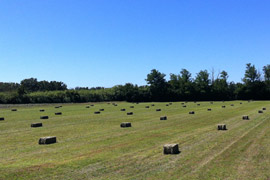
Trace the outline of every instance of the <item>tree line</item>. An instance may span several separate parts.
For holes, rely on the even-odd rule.
[[[161,101],[194,101],[245,100],[249,99],[260,100],[270,100],[270,65],[264,66],[262,70],[263,74],[253,65],[249,63],[246,66],[245,73],[241,83],[228,82],[229,75],[226,71],[222,71],[214,78],[214,72],[210,73],[206,70],[199,71],[193,79],[192,74],[186,69],[182,69],[179,74],[170,74],[169,80],[166,80],[166,75],[153,68],[146,78],[147,85],[143,86],[135,85],[131,83],[127,83],[124,85],[117,85],[111,88],[98,87],[94,88],[82,87],[77,87],[74,89],[67,89],[67,85],[63,82],[51,81],[39,81],[35,78],[25,79],[18,83],[6,83],[0,82],[0,103],[59,103],[82,102],[118,101],[138,102]]]

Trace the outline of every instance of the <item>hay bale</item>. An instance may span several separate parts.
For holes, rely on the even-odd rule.
[[[134,108],[134,106],[130,106],[130,108]]]
[[[151,108],[149,106],[145,106],[145,108]]]
[[[41,137],[39,140],[39,144],[49,144],[56,143],[56,137],[54,136],[51,136],[47,137]]]
[[[261,110],[259,110],[258,113],[263,113],[263,111]]]
[[[114,106],[119,106],[116,104],[114,104]]]
[[[17,109],[11,109],[11,111],[17,111]]]
[[[40,119],[49,119],[49,116],[40,116]]]
[[[55,115],[62,115],[62,112],[56,112]]]
[[[189,114],[195,114],[195,112],[194,111],[190,111]]]
[[[126,109],[121,109],[121,111],[126,111]]]
[[[166,104],[166,106],[169,106],[169,104]]]
[[[99,109],[99,111],[104,111],[104,109]]]
[[[245,115],[241,117],[243,118],[241,119],[245,120],[249,120],[249,116],[247,115]]]
[[[178,144],[165,144],[163,147],[163,153],[166,154],[179,154],[180,153]]]
[[[181,103],[181,105],[184,105],[186,103]]]
[[[94,114],[100,114],[100,112],[99,111],[95,111]]]
[[[170,105],[172,105],[171,101],[169,104]]]
[[[129,127],[131,127],[131,123],[129,122],[122,122],[120,125],[120,127],[124,128]]]
[[[197,104],[197,106],[200,106],[200,104]]]
[[[242,102],[239,103],[242,104]]]
[[[42,112],[46,111],[43,109],[38,110],[41,112]]]
[[[0,121],[2,121],[6,119],[4,117],[0,117]]]
[[[218,124],[217,127],[218,130],[227,130],[226,124]]]
[[[127,115],[133,115],[133,112],[127,112]]]
[[[161,109],[156,109],[156,111],[161,111]]]
[[[231,106],[234,106],[234,104],[231,104]]]
[[[86,108],[90,108],[90,106],[86,106]]]
[[[59,106],[54,107],[57,109],[61,107]]]
[[[155,104],[150,105],[153,106],[155,106]]]
[[[159,120],[167,120],[167,116],[163,116],[159,118],[161,119]]]
[[[184,105],[182,107],[186,108],[188,106]]]
[[[262,110],[266,110],[265,106],[263,109],[262,107]]]
[[[226,106],[222,106],[222,108],[226,108]]]
[[[207,111],[211,111],[213,109],[209,108],[208,107]]]
[[[93,104],[89,105],[93,107],[95,105]]]
[[[42,127],[44,125],[41,123],[33,123],[32,122],[31,127]]]

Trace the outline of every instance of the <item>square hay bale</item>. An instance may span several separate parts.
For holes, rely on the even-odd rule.
[[[104,109],[99,109],[99,111],[104,111]]]
[[[47,137],[41,137],[39,140],[39,144],[49,144],[56,143],[56,137],[54,136],[51,136]]]
[[[150,105],[153,106],[155,106],[155,104]]]
[[[182,107],[186,108],[188,106],[184,105]]]
[[[126,111],[126,109],[121,109],[121,111]]]
[[[167,120],[167,116],[162,116],[161,115],[160,120]]]
[[[212,109],[210,108],[208,108],[207,111],[212,111]]]
[[[169,106],[169,104],[166,104],[166,106]]]
[[[226,124],[218,124],[217,127],[218,130],[227,130]]]
[[[98,111],[95,111],[94,114],[100,114],[102,112]]]
[[[242,102],[239,103],[242,104]]]
[[[247,115],[245,115],[241,117],[243,118],[241,119],[245,120],[249,120],[249,116]]]
[[[265,106],[263,109],[262,107],[262,110],[266,110]]]
[[[133,115],[133,112],[127,112],[127,115]]]
[[[44,112],[45,110],[44,109],[40,109],[40,112]]]
[[[61,107],[59,106],[54,107],[57,109]]]
[[[161,111],[161,109],[156,109],[156,111]]]
[[[130,106],[130,108],[134,108],[134,106]]]
[[[0,117],[0,121],[2,121],[6,119],[4,117]]]
[[[181,105],[184,105],[186,103],[181,103]]]
[[[90,108],[90,106],[86,106],[86,108]]]
[[[261,110],[259,110],[258,113],[263,113],[263,111]]]
[[[222,108],[226,108],[226,106],[222,106]]]
[[[124,128],[127,127],[131,127],[131,123],[129,122],[122,122],[120,125],[120,127]]]
[[[31,127],[42,127],[44,125],[41,123],[33,123],[32,122]]]
[[[40,116],[40,119],[49,119],[49,116]]]
[[[93,107],[95,105],[93,104],[89,105]]]
[[[119,106],[116,104],[114,104],[114,106]]]
[[[178,144],[165,144],[163,147],[163,153],[166,154],[179,154],[180,153]]]
[[[200,106],[200,104],[197,104],[197,106]]]
[[[11,111],[17,111],[17,109],[11,109]]]
[[[195,114],[195,112],[194,111],[190,111],[189,114]]]
[[[231,104],[231,106],[234,106],[234,104]]]
[[[145,106],[145,108],[151,108],[149,106]]]
[[[56,112],[55,115],[62,115],[62,112]]]

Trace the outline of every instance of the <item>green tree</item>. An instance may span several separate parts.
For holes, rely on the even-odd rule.
[[[146,78],[147,84],[151,85],[150,86],[150,91],[151,97],[152,97],[154,101],[164,101],[166,99],[167,83],[165,79],[166,74],[161,73],[155,69],[153,69],[147,76],[147,80]]]

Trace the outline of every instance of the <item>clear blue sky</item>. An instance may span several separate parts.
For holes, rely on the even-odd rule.
[[[129,82],[140,85],[146,84],[145,79],[150,70],[154,68],[165,74],[168,79],[170,73],[179,73],[182,68],[188,69],[194,77],[201,70],[210,70],[214,68],[216,72],[226,70],[229,74],[229,80],[239,82],[244,74],[246,63],[250,62],[260,69],[265,65],[270,63],[270,0],[264,0],[121,0],[0,0],[0,62],[1,66],[0,77],[0,82],[19,82],[23,79],[33,77],[39,80],[52,80],[63,81],[71,88],[78,86],[85,86],[89,87],[98,86],[110,87]]]

